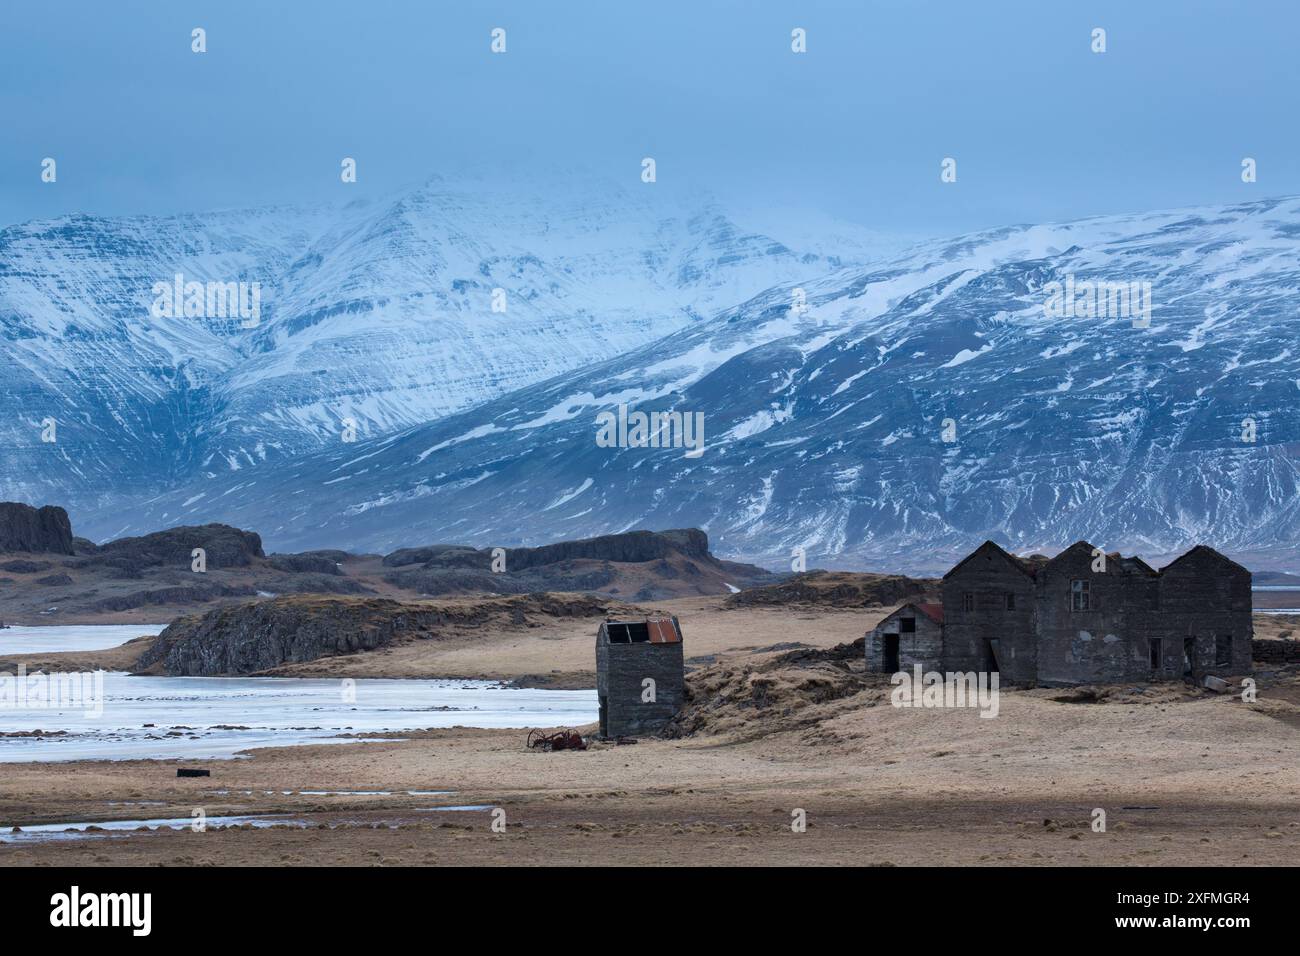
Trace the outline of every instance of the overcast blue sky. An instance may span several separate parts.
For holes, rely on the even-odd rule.
[[[1299,193],[1300,4],[1289,0],[1155,0],[1107,2],[1060,0],[653,0],[368,0],[271,3],[264,0],[48,0],[0,6],[0,225],[78,211],[100,214],[154,213],[353,197],[504,160],[591,171],[637,184],[643,155],[656,157],[660,183],[706,188],[726,199],[804,206],[889,231],[938,235],[983,226]],[[361,182],[346,195],[338,174],[342,156],[357,157]],[[1259,182],[1249,187],[1239,180],[1242,156],[1258,160]],[[40,161],[48,155],[58,160],[58,183],[40,183]],[[958,159],[958,183],[940,184],[940,161]],[[507,54],[489,52],[493,27],[507,29]],[[207,29],[208,53],[191,53],[190,30]],[[793,27],[807,29],[808,53],[789,50]],[[1107,29],[1107,53],[1090,52],[1092,28]]]

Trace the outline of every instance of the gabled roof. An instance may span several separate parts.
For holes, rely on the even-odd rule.
[[[1151,576],[1158,576],[1158,572],[1142,559],[1136,555],[1127,557],[1119,556],[1117,551],[1116,556],[1121,564],[1127,569],[1134,569]]]
[[[944,622],[944,609],[942,603],[923,603],[913,605],[917,610],[941,626]]]
[[[1119,550],[1105,553],[1106,559],[1124,571],[1131,572],[1136,572],[1151,576],[1158,576],[1158,572],[1138,556],[1124,556]],[[1079,550],[1085,550],[1090,557],[1097,549],[1085,540],[1081,540],[1071,545],[1049,560],[1048,565],[1056,562],[1067,554]]]
[[[950,576],[954,574],[970,561],[982,554],[988,553],[990,549],[1004,559],[1031,579],[1036,576],[1035,569],[991,540],[986,540],[985,542],[960,561],[943,576],[945,580]]]
[[[940,625],[944,624],[944,612],[942,603],[924,603],[906,602],[877,623],[876,628],[893,619],[900,614],[910,609],[914,612],[923,615],[935,623]]]
[[[1049,560],[1047,566],[1054,565],[1063,559],[1067,555],[1080,550],[1084,550],[1090,557],[1096,549],[1093,545],[1085,540],[1079,540],[1059,552]]]
[[[1162,574],[1185,559],[1195,555],[1204,555],[1215,559],[1219,562],[1231,566],[1249,574],[1249,570],[1216,550],[1205,545],[1198,544],[1159,570]]]

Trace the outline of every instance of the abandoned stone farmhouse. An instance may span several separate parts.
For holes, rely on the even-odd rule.
[[[1196,546],[1159,571],[1138,558],[1104,553],[1081,540],[1052,558],[1020,558],[988,540],[942,578],[942,604],[906,604],[870,631],[865,644],[869,670],[893,673],[920,665],[925,671],[997,671],[1001,681],[1025,685],[1063,685],[1111,682],[1192,679],[1248,673],[1251,665],[1252,613],[1251,573],[1207,546]]]

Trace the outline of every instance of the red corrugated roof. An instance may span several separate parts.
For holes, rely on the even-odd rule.
[[[936,623],[942,625],[944,622],[944,612],[943,605],[939,603],[924,603],[922,604],[916,604],[915,607]]]
[[[651,618],[646,621],[650,636],[650,643],[657,644],[680,643],[680,638],[675,622],[672,618],[665,619],[661,618]]]

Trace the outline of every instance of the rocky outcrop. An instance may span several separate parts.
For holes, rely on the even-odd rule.
[[[342,559],[335,556],[344,552],[304,552],[295,554],[272,554],[268,559],[268,563],[273,569],[289,573],[311,573],[333,575],[343,574],[338,565]]]
[[[93,606],[96,611],[114,612],[150,606],[165,606],[208,602],[226,597],[253,597],[256,592],[250,587],[218,585],[178,585],[170,587],[156,588],[107,597],[99,600]]]
[[[911,600],[937,600],[940,582],[936,579],[853,572],[831,572],[816,570],[794,575],[777,583],[745,590],[728,598],[725,604],[729,607],[780,606],[796,604],[851,608],[856,607],[889,606]]]
[[[662,559],[674,553],[710,560],[707,535],[699,529],[682,529],[659,532],[637,531],[564,542],[532,548],[507,548],[505,556],[506,568],[512,572],[579,560],[639,563]],[[453,545],[433,545],[419,548],[403,548],[384,557],[384,565],[398,567],[417,563],[429,568],[435,567],[491,570],[492,550]]]
[[[215,609],[202,615],[182,618],[165,629],[137,662],[137,669],[177,676],[220,676],[258,673],[282,664],[306,662],[329,656],[373,650],[399,640],[438,637],[444,628],[494,623],[524,626],[531,614],[586,617],[603,615],[609,602],[590,597],[545,594],[453,605],[413,604],[378,598],[299,596],[285,597]]]
[[[401,549],[384,556],[383,565],[396,569],[385,576],[386,583],[424,595],[481,592],[504,594],[521,594],[542,591],[600,591],[633,594],[635,600],[660,600],[686,593],[724,593],[727,584],[750,585],[768,582],[774,577],[763,568],[718,560],[708,550],[708,536],[698,528],[658,532],[638,531],[526,548],[508,548],[496,561],[492,549],[443,544]]]
[[[433,624],[432,619],[395,601],[374,600],[280,598],[213,610],[201,616],[183,618],[167,627],[137,662],[137,668],[148,669],[157,663],[168,675],[233,675],[254,673],[288,662],[306,662],[322,657],[374,649],[390,642],[396,633]]]
[[[638,531],[558,543],[534,548],[507,549],[507,567],[513,570],[521,570],[565,561],[582,559],[629,563],[653,561],[667,557],[676,552],[690,557],[710,559],[707,534],[698,529],[685,529],[660,532]]]
[[[71,524],[66,511],[62,507],[48,506],[38,508],[15,502],[0,502],[0,552],[24,552],[70,554],[74,553]]]
[[[149,608],[162,620],[251,597],[272,598],[308,594],[350,596],[383,595],[396,600],[419,600],[449,595],[527,595],[545,592],[597,593],[643,603],[697,595],[715,595],[772,581],[775,576],[761,568],[719,560],[708,553],[709,538],[700,530],[639,531],[539,547],[508,549],[504,563],[494,561],[493,549],[447,544],[400,549],[384,557],[327,549],[265,555],[258,534],[221,524],[178,527],[98,545],[72,536],[69,556],[55,560],[46,555],[1,555],[0,569],[15,576],[0,578],[0,607],[17,619],[56,622],[57,618]],[[195,573],[193,551],[205,550],[205,573]],[[12,506],[29,522],[38,512],[26,506]],[[65,587],[55,601],[48,588]],[[50,508],[47,513],[67,519],[61,509]]]
[[[447,568],[461,568],[469,570],[489,570],[491,562],[491,549],[479,550],[468,546],[452,545],[431,545],[422,547],[401,548],[385,556],[382,563],[388,567],[405,567],[416,564],[420,565]]]
[[[49,570],[55,566],[51,563],[46,561],[37,561],[21,559],[9,560],[11,561],[0,562],[0,570],[12,573],[25,574],[37,573]]]
[[[543,591],[598,591],[608,586],[615,577],[609,566],[589,568],[568,568],[557,566],[506,573],[494,573],[488,570],[470,570],[455,568],[423,567],[398,571],[386,575],[384,581],[396,587],[429,596],[476,593],[499,594],[528,594]]]
[[[206,554],[206,565],[208,569],[250,566],[254,558],[264,557],[260,535],[222,524],[209,524],[201,526],[181,526],[139,537],[122,538],[103,544],[89,561],[116,561],[128,567],[140,568],[164,565],[190,568],[193,549],[202,548]]]

